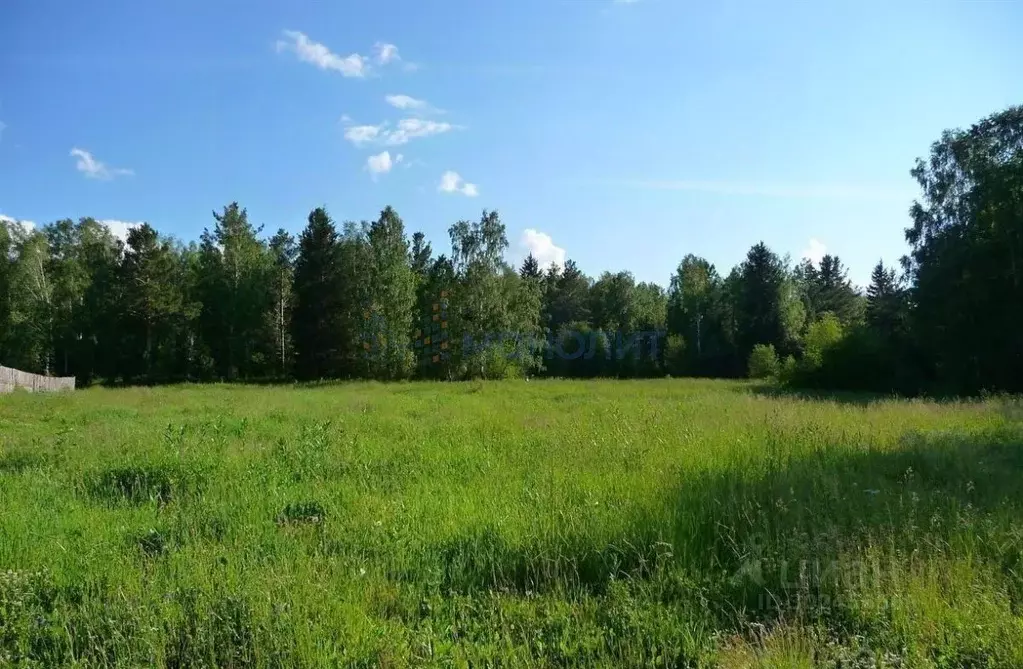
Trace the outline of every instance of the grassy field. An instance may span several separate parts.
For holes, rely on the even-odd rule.
[[[661,380],[642,381],[362,384],[311,387],[200,386],[0,396],[0,666],[532,666],[1023,667],[1023,411],[1007,400],[945,404],[848,398],[810,400],[775,395],[738,382]]]

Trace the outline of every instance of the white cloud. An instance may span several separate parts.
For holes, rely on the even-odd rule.
[[[429,107],[426,101],[417,99],[407,95],[397,94],[384,96],[387,103],[399,109],[407,110],[420,109],[425,109]]]
[[[383,65],[401,60],[397,46],[393,44],[381,42],[377,42],[374,47],[375,53],[375,59],[377,63]]]
[[[831,199],[899,201],[913,198],[912,191],[875,186],[837,183],[799,183],[753,182],[699,180],[638,180],[624,181],[618,180],[609,183],[613,185],[656,190],[671,190],[697,192],[731,196],[754,196],[778,198],[807,199]]]
[[[397,154],[393,159],[388,151],[385,150],[379,154],[370,156],[367,160],[367,168],[372,175],[375,176],[389,172],[393,166],[402,162],[405,157],[401,154]]]
[[[286,30],[282,33],[287,39],[277,40],[276,47],[278,52],[290,51],[294,52],[300,61],[310,63],[321,69],[339,72],[342,76],[360,78],[366,76],[369,70],[368,59],[357,53],[353,53],[347,56],[342,56],[331,51],[326,45],[310,40],[308,36],[298,31]]]
[[[113,236],[123,242],[127,241],[128,230],[139,227],[144,223],[140,222],[129,222],[113,219],[107,219],[98,221],[107,227]]]
[[[76,165],[76,169],[86,175],[86,177],[104,180],[112,179],[118,176],[130,176],[134,174],[134,170],[123,168],[110,168],[104,163],[98,160],[88,151],[78,148],[73,148],[70,152],[70,156],[77,158]]]
[[[399,120],[396,130],[386,132],[384,139],[385,143],[392,146],[405,144],[412,139],[431,136],[448,132],[455,127],[449,123],[413,118]]]
[[[465,182],[457,172],[451,171],[447,171],[442,176],[438,189],[440,192],[449,193],[459,193],[468,197],[474,197],[478,195],[478,190],[476,185],[471,183]]]
[[[122,241],[126,241],[128,232],[131,229],[141,226],[143,222],[130,222],[113,219],[98,220],[98,222],[107,227],[113,236]],[[0,214],[0,223],[19,224],[27,231],[33,230],[36,226],[35,222],[28,220],[18,220],[6,215]]]
[[[376,126],[370,125],[362,125],[350,126],[345,130],[344,137],[357,146],[375,141],[379,138],[384,127],[384,124]]]
[[[804,250],[801,257],[810,260],[815,266],[818,265],[823,257],[827,252],[827,246],[815,238],[809,240],[808,248]]]
[[[35,222],[30,220],[19,220],[6,215],[0,214],[0,223],[9,224],[19,224],[28,233],[36,227]]]
[[[405,144],[414,139],[445,133],[456,128],[450,123],[413,118],[407,118],[399,121],[395,128],[390,128],[388,123],[384,122],[378,125],[350,125],[345,129],[344,138],[358,146],[369,143],[376,143],[386,146],[397,146]],[[343,116],[342,122],[350,123],[351,119],[345,121]]]
[[[563,268],[566,258],[566,250],[555,245],[550,235],[533,229],[525,229],[519,243],[524,251],[524,255],[533,254],[542,269],[546,269],[553,264]]]

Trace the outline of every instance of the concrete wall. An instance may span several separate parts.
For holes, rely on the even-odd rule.
[[[50,377],[32,374],[13,369],[0,366],[0,393],[11,392],[16,388],[24,388],[32,392],[41,391],[75,390],[75,377]]]

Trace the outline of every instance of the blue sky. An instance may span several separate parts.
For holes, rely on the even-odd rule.
[[[679,0],[423,0],[359,2],[178,2],[9,0],[0,11],[0,215],[39,223],[88,215],[125,224],[147,220],[161,231],[189,241],[212,223],[211,211],[237,199],[269,234],[280,227],[298,232],[312,207],[326,205],[336,220],[372,219],[387,203],[399,210],[409,231],[424,230],[437,251],[448,251],[447,226],[459,219],[477,219],[483,209],[498,208],[508,229],[511,261],[532,247],[546,259],[573,258],[589,274],[622,269],[664,285],[685,253],[704,255],[726,273],[758,239],[794,259],[826,249],[843,257],[855,281],[864,282],[877,258],[894,261],[903,253],[908,206],[917,192],[908,170],[945,128],[960,127],[1023,99],[1023,2],[684,3]]]

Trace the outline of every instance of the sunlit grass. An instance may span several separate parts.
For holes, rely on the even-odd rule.
[[[368,384],[280,387],[208,386],[82,391],[69,395],[11,395],[0,402],[0,663],[96,666],[395,666],[439,664],[658,666],[1023,666],[1023,452],[1017,406],[1004,400],[940,404],[844,396],[835,400],[785,398],[733,381],[639,381]]]

